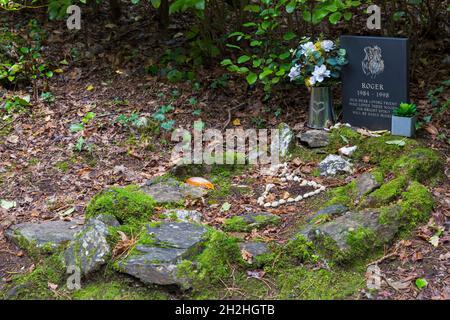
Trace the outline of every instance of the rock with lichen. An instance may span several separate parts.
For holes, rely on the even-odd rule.
[[[167,180],[155,181],[148,181],[146,185],[142,187],[142,191],[153,198],[157,203],[176,203],[184,200],[188,198],[195,199],[200,198],[206,195],[207,191],[202,188],[186,184],[187,183],[180,182],[174,179],[165,179]]]
[[[89,219],[81,231],[77,233],[64,252],[65,265],[68,267],[70,266],[77,267],[81,274],[86,275],[97,270],[103,265],[107,263],[111,253],[111,248],[107,238],[110,234],[109,227],[115,227],[119,226],[118,221],[113,217],[109,215],[100,215],[94,218]]]
[[[120,261],[117,266],[120,271],[135,277],[147,284],[168,285],[175,285],[185,288],[189,287],[188,279],[178,277],[178,264],[185,259],[191,258],[197,254],[202,250],[207,230],[204,226],[196,224],[184,222],[162,222],[156,225],[147,225],[145,235],[138,241],[134,250],[128,257]]]
[[[6,237],[17,244],[21,247],[28,250],[38,249],[48,252],[53,252],[58,248],[70,242],[74,238],[75,234],[81,230],[82,226],[82,220],[78,219],[74,219],[70,221],[59,220],[55,221],[47,221],[39,223],[27,222],[11,226],[5,233]]]
[[[340,156],[335,155],[331,154],[326,157],[319,165],[320,174],[323,176],[333,176],[339,174],[352,173],[353,171],[353,166],[349,161],[344,159]]]
[[[297,136],[301,142],[305,143],[311,148],[319,148],[328,146],[330,142],[329,139],[329,133],[325,131],[321,130],[308,130],[308,131],[301,133]]]

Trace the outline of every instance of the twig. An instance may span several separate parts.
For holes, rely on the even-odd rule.
[[[395,251],[389,254],[385,255],[381,258],[366,265],[369,266],[373,265],[378,264],[391,257],[394,256],[398,255],[397,251]]]
[[[242,103],[232,108],[228,108],[227,110],[228,112],[228,118],[224,125],[222,130],[225,130],[227,126],[228,126],[231,121],[231,112],[237,109],[239,109],[243,107],[243,106],[247,104],[245,103],[246,102]]]

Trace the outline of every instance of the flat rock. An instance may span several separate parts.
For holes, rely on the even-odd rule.
[[[321,130],[309,130],[296,136],[300,139],[301,142],[306,143],[309,147],[314,148],[318,148],[325,147],[329,145],[329,133],[325,131]]]
[[[346,206],[337,204],[338,205],[332,205],[327,207],[320,210],[310,218],[309,217],[308,222],[312,221],[316,218],[320,216],[324,216],[327,215],[333,218],[334,218],[343,214],[349,210]]]
[[[353,169],[351,168],[353,167],[351,163],[340,156],[331,154],[326,157],[323,161],[319,163],[319,169],[322,176],[331,176],[339,174],[352,173]]]
[[[174,218],[178,220],[178,221],[187,222],[193,222],[200,223],[202,219],[202,214],[196,210],[170,209],[172,210],[167,210],[163,212],[164,215],[169,218]]]
[[[27,245],[32,245],[38,248],[44,248],[51,251],[66,243],[68,243],[73,239],[75,234],[81,230],[83,222],[81,219],[74,219],[70,221],[56,220],[58,221],[47,221],[40,223],[27,222],[11,226],[5,233],[7,238],[19,245],[19,246],[24,245],[23,240],[25,240]]]
[[[153,197],[154,200],[158,203],[176,203],[184,200],[188,198],[194,199],[203,197],[207,194],[206,190],[199,187],[192,186],[178,181],[173,179],[168,179],[158,182],[148,181],[146,185],[142,189],[145,193]]]
[[[356,186],[358,194],[358,198],[373,191],[377,189],[381,186],[381,184],[377,182],[373,175],[370,173],[364,173],[358,178],[356,182]]]
[[[267,243],[261,242],[247,242],[243,243],[240,243],[239,245],[241,252],[244,251],[249,254],[251,255],[249,263],[254,263],[257,258],[257,257],[261,256],[270,252],[270,250]]]
[[[280,216],[266,212],[254,212],[252,213],[244,213],[225,220],[225,229],[230,231],[241,232],[248,232],[254,229],[260,229],[265,227],[269,225],[276,225],[281,221]]]
[[[133,276],[139,279],[146,284],[169,285],[176,285],[186,289],[190,286],[187,279],[180,279],[177,275],[177,266],[182,260],[193,256],[201,251],[204,242],[207,229],[201,225],[183,222],[163,222],[157,226],[147,225],[147,231],[148,235],[152,236],[155,242],[151,244],[144,244],[136,246],[137,253],[119,262],[119,269],[123,272]]]
[[[108,227],[119,225],[118,221],[112,216],[101,215],[88,221],[80,232],[75,235],[74,240],[71,241],[64,253],[64,257],[66,266],[75,266],[79,268],[81,274],[86,275],[94,271],[97,271],[102,265],[106,264],[111,253],[111,249],[107,239],[110,233]]]
[[[329,222],[319,225],[310,224],[300,233],[312,241],[320,243],[324,236],[325,237],[332,239],[338,249],[344,252],[348,252],[350,248],[348,241],[349,232],[357,231],[362,228],[372,230],[376,236],[376,241],[380,243],[388,243],[393,239],[399,228],[399,223],[395,221],[389,224],[381,224],[379,221],[380,211],[376,210],[362,210],[364,211],[352,212],[348,212]],[[373,247],[375,248],[377,244],[373,243]]]
[[[212,169],[212,165],[202,164],[178,164],[171,168],[170,171],[174,176],[179,178],[196,177],[202,177],[210,173]]]

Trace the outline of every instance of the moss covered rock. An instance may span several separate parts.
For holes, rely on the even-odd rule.
[[[86,217],[90,218],[100,215],[110,215],[116,218],[121,223],[128,223],[134,220],[143,220],[147,219],[153,215],[155,203],[152,197],[146,194],[137,187],[132,185],[122,188],[114,187],[103,191],[94,197],[89,204],[86,210]]]
[[[12,226],[6,232],[7,238],[16,243],[16,244],[30,253],[49,252],[47,253],[54,252],[59,248],[69,243],[74,238],[75,234],[81,230],[82,226],[82,220],[78,219],[74,219],[70,221],[57,220],[59,221],[48,221],[40,223],[36,223],[28,222]]]
[[[436,151],[426,148],[417,148],[404,155],[394,162],[392,170],[399,176],[405,176],[413,180],[424,183],[434,179],[442,174],[444,167],[444,161],[440,155]]]
[[[175,285],[185,288],[190,286],[188,279],[178,276],[178,270],[177,266],[182,260],[191,258],[197,255],[203,248],[206,238],[207,229],[201,225],[183,222],[162,222],[156,225],[146,225],[145,236],[138,239],[135,248],[129,256],[117,263],[117,267],[120,271],[135,277],[148,284],[169,285]]]
[[[70,242],[64,253],[66,267],[77,267],[81,274],[86,275],[94,271],[96,271],[103,265],[107,263],[111,254],[111,247],[107,239],[110,234],[110,227],[118,227],[119,224],[114,217],[106,215],[100,215],[88,221],[80,232],[75,235],[74,240]]]
[[[396,219],[384,224],[380,223],[379,219],[380,215],[380,210],[365,210],[356,212],[348,212],[341,216],[329,222],[320,225],[310,224],[300,233],[313,242],[317,251],[322,255],[336,262],[346,262],[356,258],[367,256],[382,245],[390,242],[396,235],[399,227],[399,223]]]

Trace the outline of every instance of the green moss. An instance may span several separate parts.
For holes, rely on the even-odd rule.
[[[411,179],[421,182],[432,181],[434,178],[442,175],[444,161],[436,151],[426,148],[418,148],[413,150],[396,161],[393,165],[393,171],[402,176],[407,176]]]
[[[350,231],[347,237],[347,244],[350,248],[346,255],[350,256],[353,260],[356,257],[363,257],[367,255],[367,253],[381,245],[374,230],[369,228],[359,228],[356,230]]]
[[[414,181],[410,185],[405,192],[402,193],[401,199],[398,203],[381,209],[380,219],[380,223],[384,224],[395,223],[399,223],[400,227],[400,231],[403,235],[407,235],[412,230],[419,224],[427,221],[430,215],[434,205],[434,201],[432,195],[424,185]]]
[[[160,290],[139,286],[132,282],[117,279],[106,281],[103,278],[95,282],[85,285],[79,290],[74,292],[72,296],[74,300],[164,300],[168,298],[167,294]]]
[[[397,140],[400,138],[393,136],[389,135],[385,135],[380,137],[375,137],[365,138],[362,143],[359,144],[357,150],[353,156],[358,159],[362,159],[364,156],[368,156],[371,164],[380,165],[382,170],[390,170],[393,162],[395,161],[403,154],[418,146],[418,144],[415,140],[409,139],[402,139],[407,143],[403,147],[393,144],[387,144],[386,142]]]
[[[183,261],[178,267],[178,277],[190,279],[195,289],[198,290],[206,286],[217,284],[221,280],[228,279],[231,274],[231,266],[236,263],[243,263],[240,253],[237,239],[229,236],[224,233],[211,229],[210,229],[206,237],[205,248],[193,261]]]
[[[321,207],[324,208],[333,205],[344,205],[352,209],[355,205],[354,200],[357,194],[356,182],[355,180],[344,186],[338,187],[334,189],[329,192],[329,200]]]
[[[260,229],[265,227],[269,225],[277,225],[280,221],[280,217],[276,216],[258,215],[252,216],[252,221],[248,221],[242,216],[234,216],[224,221],[224,227],[226,231],[237,232],[249,232],[254,229]]]
[[[150,196],[139,190],[139,187],[135,186],[126,186],[128,187],[121,188],[113,187],[98,194],[92,199],[87,208],[86,215],[89,218],[101,214],[113,215],[119,222],[127,224],[137,220],[146,220],[153,215],[155,202]]]
[[[314,271],[306,267],[296,267],[284,270],[277,276],[277,283],[279,287],[279,292],[277,299],[313,300],[333,300],[350,298],[356,295],[358,291],[364,288],[365,284],[365,280],[363,267],[349,270],[328,270],[320,269]]]
[[[382,170],[378,169],[371,171],[371,174],[373,178],[374,178],[377,183],[382,184],[384,183],[384,174]]]
[[[289,154],[290,159],[293,159],[298,158],[304,162],[318,162],[323,160],[326,156],[324,152],[319,149],[314,149],[305,147],[298,145],[294,145],[296,146],[293,146]]]
[[[55,167],[63,172],[68,172],[68,171],[70,167],[69,168],[69,163],[65,161],[60,161],[55,164]]]
[[[387,183],[383,185],[378,189],[366,196],[362,202],[362,207],[380,207],[388,204],[398,198],[401,194],[405,187],[407,183],[407,178],[403,176],[396,178]]]
[[[37,299],[39,300],[46,299],[60,299],[64,297],[59,295],[56,292],[49,289],[49,283],[58,285],[60,287],[65,285],[65,269],[62,256],[61,254],[56,254],[49,256],[41,257],[37,263],[35,269],[29,273],[15,276],[11,285],[6,289],[7,295],[4,297],[10,299],[29,300]]]
[[[326,149],[328,153],[336,153],[337,150],[345,146],[350,145],[356,145],[361,144],[364,138],[358,133],[352,129],[347,127],[343,127],[339,129],[332,130],[329,137],[330,142]]]

